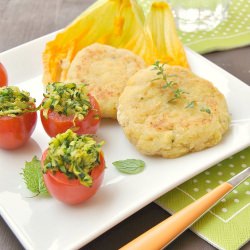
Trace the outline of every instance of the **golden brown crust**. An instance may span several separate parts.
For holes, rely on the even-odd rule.
[[[67,76],[67,81],[84,82],[88,85],[89,90],[99,103],[101,111],[101,116],[107,118],[116,118],[118,99],[128,80],[131,76],[139,70],[145,67],[144,61],[139,57],[130,51],[123,49],[117,49],[107,45],[102,45],[96,43],[85,48],[79,52],[71,63]]]
[[[185,154],[189,152],[195,152],[215,145],[220,142],[224,133],[228,130],[230,119],[226,102],[223,95],[208,81],[197,76],[190,71],[182,67],[176,66],[166,66],[165,71],[169,76],[169,81],[174,81],[174,89],[180,89],[184,91],[180,99],[173,100],[174,94],[170,88],[164,88],[164,81],[160,80],[152,80],[159,77],[151,67],[141,70],[131,77],[119,100],[117,119],[129,140],[133,143],[140,152],[147,155],[157,155],[169,158],[174,158]],[[188,105],[193,102],[194,105]]]

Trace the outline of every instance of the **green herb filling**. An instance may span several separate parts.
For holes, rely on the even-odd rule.
[[[92,185],[93,181],[90,175],[92,169],[96,166],[100,164],[100,155],[101,147],[102,143],[97,143],[92,137],[84,135],[79,136],[71,130],[67,130],[65,133],[59,134],[54,138],[53,137],[49,145],[47,156],[44,162],[44,171],[45,173],[49,170],[53,172],[59,171],[65,174],[70,179],[79,179],[80,183],[88,187]]]
[[[13,117],[26,113],[26,112],[35,111],[35,99],[30,97],[29,93],[25,91],[21,91],[18,87],[14,86],[9,86],[7,87],[1,87],[0,90],[0,117],[3,116],[9,116]]]
[[[42,103],[43,114],[47,119],[48,115],[48,110],[52,110],[60,114],[68,116],[74,115],[74,119],[77,118],[81,121],[85,117],[91,107],[91,106],[87,90],[85,84],[66,83],[56,82],[51,84],[47,85],[46,92],[44,95],[45,99]]]

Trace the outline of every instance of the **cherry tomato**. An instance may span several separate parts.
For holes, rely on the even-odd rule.
[[[34,130],[36,125],[37,119],[37,113],[35,112],[28,112],[21,115],[19,115],[15,117],[6,116],[0,117],[0,147],[4,149],[14,149],[20,147],[27,142]]]
[[[0,87],[5,86],[7,86],[8,82],[7,72],[6,71],[3,65],[0,63]]]
[[[50,137],[55,137],[57,134],[65,132],[67,129],[75,127],[74,128],[74,132],[78,134],[78,135],[85,134],[95,134],[99,126],[100,122],[100,111],[99,106],[96,100],[93,96],[89,95],[90,101],[92,107],[88,113],[83,120],[80,120],[76,119],[73,123],[73,115],[71,116],[61,115],[56,112],[49,110],[48,114],[48,118],[45,118],[43,114],[43,110],[40,111],[40,115],[43,126],[45,130]]]
[[[100,153],[100,164],[95,167],[91,172],[91,176],[93,179],[93,185],[90,187],[83,186],[78,179],[69,179],[65,174],[58,171],[55,173],[50,172],[52,171],[47,171],[47,173],[43,174],[44,180],[50,194],[55,198],[62,202],[67,204],[74,205],[81,203],[85,201],[94,195],[99,188],[102,182],[104,175],[105,163],[104,158],[102,153]],[[43,163],[46,158],[47,150],[43,153],[41,162],[43,167]]]

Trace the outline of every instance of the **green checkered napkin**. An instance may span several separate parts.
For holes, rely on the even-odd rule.
[[[219,249],[233,250],[238,249],[250,239],[250,177],[229,194],[211,210],[190,228],[201,237]],[[250,44],[250,0],[232,0],[229,10],[227,19],[213,30],[208,32],[202,31],[187,33],[178,31],[180,38],[185,45],[200,53],[239,47]],[[250,147],[227,159],[183,184],[159,198],[156,203],[169,212],[174,213],[196,200],[223,182],[250,166]],[[141,4],[146,14],[152,0],[137,0]]]

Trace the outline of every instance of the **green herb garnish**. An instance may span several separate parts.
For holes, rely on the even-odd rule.
[[[170,100],[168,101],[170,102],[174,100],[179,99],[181,98],[182,94],[186,94],[185,93],[187,94],[187,92],[179,88],[174,90],[173,91],[174,97]]]
[[[55,82],[47,85],[46,92],[44,95],[45,99],[43,101],[41,106],[44,117],[48,118],[48,111],[51,110],[63,115],[69,116],[73,115],[75,120],[76,118],[82,121],[87,114],[91,106],[86,85],[84,84],[67,83]]]
[[[37,159],[36,155],[30,162],[25,162],[25,168],[24,168],[22,173],[21,174],[28,189],[37,196],[37,195],[42,194],[48,194],[48,191],[44,182],[43,177],[41,165],[41,162]]]
[[[192,101],[191,102],[187,104],[185,108],[194,108],[195,103],[196,102]]]
[[[211,110],[209,108],[205,107],[201,107],[200,110],[201,112],[205,112],[209,114],[211,114]],[[194,108],[195,104],[195,101],[191,101],[191,102],[187,104],[185,108]]]
[[[25,91],[21,91],[18,87],[14,86],[8,86],[6,87],[1,87],[0,90],[0,116],[9,116],[14,117],[25,113],[28,112],[36,111],[35,106],[35,99],[31,98],[29,93]]]
[[[211,110],[210,109],[206,107],[202,107],[200,110],[201,112],[205,112],[209,114],[211,114]]]
[[[167,88],[173,88],[173,87],[176,83],[172,81],[168,81],[170,82],[165,82],[167,83],[163,85],[162,88],[166,89]]]
[[[92,169],[96,166],[100,164],[100,155],[101,147],[102,143],[97,143],[92,137],[84,135],[79,136],[71,130],[67,130],[65,133],[59,134],[50,141],[46,158],[44,162],[44,167],[43,171],[46,173],[48,171],[54,172],[59,171],[65,174],[70,179],[79,179],[80,183],[85,186],[90,187],[93,182],[92,178],[90,175]]]
[[[145,167],[145,162],[141,160],[135,159],[128,159],[124,160],[116,161],[112,163],[120,172],[128,174],[135,174],[139,173],[143,171]]]
[[[156,73],[158,77],[152,80],[152,81],[159,80],[163,80],[164,82],[162,88],[166,89],[169,88],[172,92],[173,96],[174,97],[167,101],[170,102],[171,102],[175,100],[180,99],[182,98],[183,94],[188,94],[188,92],[187,92],[182,89],[177,87],[177,83],[171,80],[169,80],[169,77],[174,77],[177,75],[170,75],[166,74],[164,68],[165,64],[158,61],[156,61],[153,65],[153,70],[155,70],[158,72]],[[194,108],[195,104],[195,101],[191,101],[184,107],[187,108]],[[202,112],[207,112],[205,113],[211,114],[211,110],[210,109],[206,107],[203,107],[199,110]]]
[[[152,80],[152,81],[159,80],[163,80],[164,82],[162,88],[167,89],[167,88],[171,89],[172,92],[174,96],[173,98],[168,101],[171,102],[177,99],[179,99],[181,98],[183,94],[187,94],[187,92],[179,88],[176,88],[177,84],[177,83],[168,79],[171,77],[176,77],[176,75],[170,75],[166,74],[164,68],[165,64],[161,64],[160,61],[156,61],[153,65],[153,70],[155,70],[158,72],[156,73],[158,77]]]

